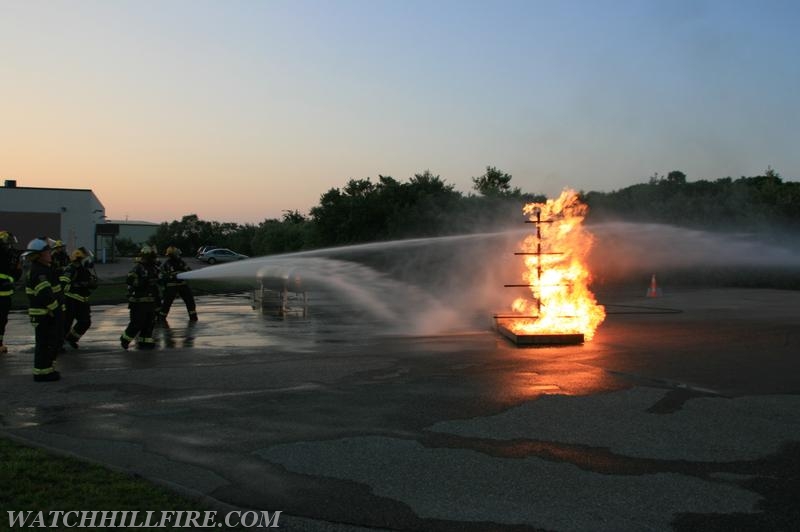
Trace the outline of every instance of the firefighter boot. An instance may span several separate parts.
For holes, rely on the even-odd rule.
[[[57,371],[53,371],[48,373],[42,374],[33,374],[33,380],[37,382],[52,382],[60,380],[60,373]]]

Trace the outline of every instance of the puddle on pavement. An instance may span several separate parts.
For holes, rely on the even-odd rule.
[[[251,348],[271,347],[292,352],[308,352],[319,348],[320,344],[359,344],[374,336],[386,332],[387,326],[356,308],[350,308],[329,294],[318,292],[309,296],[306,314],[296,313],[279,316],[254,307],[251,295],[246,293],[197,297],[199,322],[189,322],[187,312],[180,299],[173,304],[167,323],[158,325],[153,333],[160,350],[184,348],[212,349],[219,348]],[[119,351],[119,335],[128,324],[129,316],[127,305],[98,305],[92,307],[92,325],[80,343],[80,352]],[[11,313],[6,335],[6,343],[12,353],[32,354],[34,342],[33,331],[25,311],[15,311]],[[24,357],[27,364],[30,357]]]

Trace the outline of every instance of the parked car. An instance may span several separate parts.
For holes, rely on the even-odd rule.
[[[205,251],[198,256],[198,259],[213,265],[218,262],[228,262],[241,260],[249,258],[248,256],[238,253],[226,248],[216,248]]]
[[[199,259],[202,254],[213,249],[215,249],[219,248],[219,246],[213,245],[204,245],[199,248],[198,249],[196,253],[196,258],[198,258]]]

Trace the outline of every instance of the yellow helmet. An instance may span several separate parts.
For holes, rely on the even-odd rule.
[[[3,230],[1,231],[0,232],[0,244],[2,244],[9,245],[15,241],[14,237],[13,236],[10,232]]]
[[[89,267],[93,267],[93,260],[94,256],[92,252],[85,248],[86,247],[81,246],[73,252],[70,256],[72,262],[80,261],[84,265]]]
[[[70,260],[74,262],[76,261],[80,261],[87,257],[87,255],[83,249],[79,248],[79,249],[74,250],[70,256]]]
[[[56,240],[52,242],[51,249],[63,248],[64,246],[63,242],[60,240]]]
[[[174,246],[170,246],[166,249],[165,256],[171,256],[180,257],[181,253],[180,249]]]

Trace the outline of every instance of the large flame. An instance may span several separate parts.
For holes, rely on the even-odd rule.
[[[579,198],[575,191],[567,189],[555,200],[549,199],[544,203],[531,203],[524,206],[523,211],[530,221],[534,232],[519,243],[527,269],[523,274],[523,282],[530,286],[532,299],[519,297],[512,303],[512,310],[520,316],[511,319],[506,326],[514,333],[520,335],[582,333],[587,341],[592,339],[596,329],[605,317],[605,308],[598,304],[588,286],[592,278],[587,266],[587,256],[593,243],[593,236],[582,226],[588,207]]]

